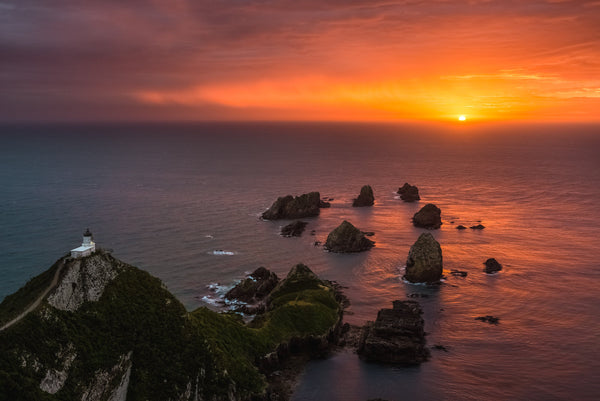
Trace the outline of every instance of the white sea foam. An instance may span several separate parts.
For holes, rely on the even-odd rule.
[[[201,300],[206,303],[214,306],[218,306],[221,304],[220,300],[216,299],[213,297],[207,295],[202,297]]]
[[[232,251],[218,250],[214,250],[210,252],[209,253],[209,254],[221,256],[229,256],[236,255],[237,253]]]

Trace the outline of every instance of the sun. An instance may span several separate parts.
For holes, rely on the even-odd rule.
[[[466,116],[464,115],[460,115],[458,118],[459,121],[466,121]]]

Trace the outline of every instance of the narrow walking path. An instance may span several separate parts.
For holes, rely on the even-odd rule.
[[[54,275],[52,282],[50,284],[44,291],[28,308],[15,318],[4,325],[5,326],[0,327],[0,332],[7,328],[13,325],[19,321],[29,313],[38,307],[41,302],[54,287],[58,284],[58,280],[63,269],[65,265],[65,260],[63,259],[57,270]]]

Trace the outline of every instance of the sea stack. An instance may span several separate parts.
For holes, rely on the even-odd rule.
[[[328,207],[321,201],[319,192],[312,192],[295,197],[288,195],[284,197],[280,197],[273,203],[271,207],[262,214],[262,218],[266,220],[291,219],[295,219],[318,216],[320,212],[320,207]]]
[[[426,346],[424,327],[424,321],[421,316],[422,312],[420,305],[414,301],[398,301],[393,301],[393,309],[381,309],[378,313],[376,321],[368,323],[364,328],[357,351],[361,357],[368,361],[397,364],[410,365],[419,364],[429,358],[429,352]]]
[[[374,246],[374,242],[368,239],[364,234],[364,233],[347,221],[345,220],[328,235],[324,248],[330,251],[338,253],[349,253],[360,252],[368,250]]]
[[[442,276],[443,268],[443,263],[441,246],[433,237],[430,233],[422,233],[410,249],[406,263],[406,271],[404,278],[413,283],[437,283]]]
[[[413,226],[430,229],[436,229],[440,228],[442,224],[441,217],[441,210],[436,205],[432,204],[425,204],[413,217]]]
[[[406,183],[401,187],[399,188],[397,192],[400,196],[401,199],[406,202],[414,202],[420,200],[419,191],[418,193],[418,188],[407,183]]]
[[[371,186],[365,184],[361,189],[359,196],[353,201],[353,207],[359,207],[372,206],[374,203],[374,195]]]

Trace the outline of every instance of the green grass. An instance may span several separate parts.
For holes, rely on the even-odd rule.
[[[313,275],[303,271],[279,287],[272,297],[269,310],[246,326],[237,314],[218,314],[203,307],[188,313],[180,302],[164,288],[160,280],[143,271],[120,262],[106,254],[90,256],[108,258],[122,269],[117,278],[109,283],[99,301],[85,303],[75,312],[59,311],[44,302],[38,309],[7,330],[0,332],[0,400],[78,400],[98,371],[108,371],[117,364],[120,356],[132,352],[133,365],[128,392],[128,400],[161,400],[174,399],[183,393],[191,381],[193,389],[197,378],[202,399],[227,399],[227,393],[233,388],[236,395],[245,398],[263,392],[267,384],[265,378],[255,366],[257,360],[291,338],[312,335],[324,335],[338,321],[339,309],[332,289]],[[68,344],[72,344],[77,353],[64,387],[53,396],[38,389],[48,369],[60,369],[63,363],[55,356]],[[31,281],[23,288],[2,303],[3,316],[20,313],[19,307],[28,304],[52,278],[56,265]],[[36,371],[35,362],[43,367]],[[22,367],[23,360],[28,362]]]
[[[54,263],[51,268],[45,271],[39,275],[29,280],[26,284],[13,294],[6,296],[0,305],[0,327],[17,316],[34,302],[39,296],[51,283],[55,273],[60,264],[60,259]]]

